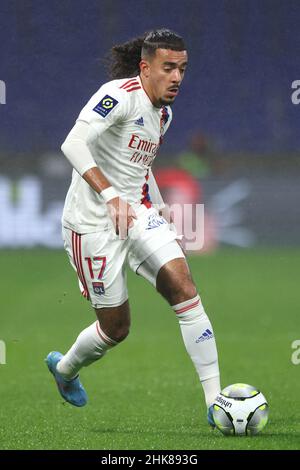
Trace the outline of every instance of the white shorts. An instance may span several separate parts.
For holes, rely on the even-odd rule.
[[[126,264],[128,263],[131,269],[136,272],[143,262],[151,256],[154,252],[161,253],[155,260],[152,271],[147,274],[147,269],[141,269],[138,273],[153,283],[153,271],[157,272],[163,264],[172,259],[184,256],[177,242],[172,243],[172,247],[165,252],[160,248],[173,242],[177,237],[175,232],[171,231],[165,219],[159,215],[156,209],[152,207],[148,209],[144,206],[140,206],[136,211],[137,219],[129,230],[128,237],[123,241],[110,229],[92,233],[79,234],[63,226],[63,234],[64,246],[68,254],[71,264],[77,273],[81,293],[89,300],[94,308],[121,306],[128,298],[126,278]]]

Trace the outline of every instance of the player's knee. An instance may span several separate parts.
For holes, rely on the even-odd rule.
[[[115,307],[104,308],[100,309],[95,309],[98,320],[101,328],[104,333],[112,340],[118,343],[124,340],[128,336],[130,329],[130,311],[128,301],[126,301],[123,305]]]
[[[178,296],[183,300],[179,300],[182,301],[188,300],[194,298],[197,294],[197,290],[195,286],[192,281],[188,279],[187,281],[182,284],[182,286],[179,286],[178,292]]]
[[[119,343],[125,340],[128,335],[129,335],[130,329],[129,325],[125,324],[123,325],[112,325],[108,327],[102,328],[105,334],[111,339],[117,343]]]
[[[197,294],[197,290],[193,283],[193,282],[188,279],[185,281],[176,283],[176,284],[166,289],[166,294],[165,296],[172,306],[173,305],[174,305],[185,301],[194,298]]]
[[[111,336],[113,340],[119,343],[125,340],[129,334],[130,330],[129,327],[120,327],[119,329],[115,330]]]
[[[165,268],[158,273],[156,285],[157,290],[166,298],[171,305],[173,305],[185,301],[194,297],[197,295],[197,290],[194,284],[190,274],[186,269],[182,270],[170,269]]]

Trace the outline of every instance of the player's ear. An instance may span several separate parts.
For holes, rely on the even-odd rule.
[[[150,73],[150,65],[148,61],[144,59],[142,59],[139,64],[141,73],[147,78],[149,77]]]

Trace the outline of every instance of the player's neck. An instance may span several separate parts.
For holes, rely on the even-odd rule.
[[[154,95],[154,94],[146,79],[140,75],[140,80],[143,88],[146,94],[154,107],[159,108],[161,108],[161,105]]]

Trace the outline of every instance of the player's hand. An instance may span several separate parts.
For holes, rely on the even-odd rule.
[[[125,239],[128,234],[128,229],[133,226],[134,221],[137,217],[132,207],[125,201],[118,197],[116,197],[107,202],[107,207],[109,215],[111,218],[117,235],[119,235],[120,239]]]

